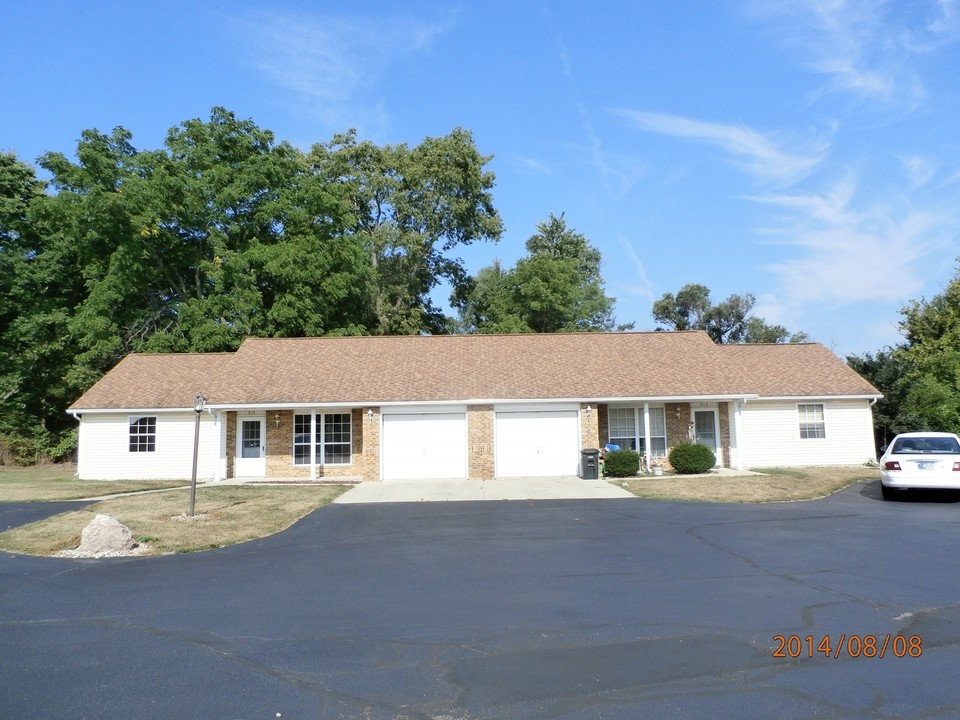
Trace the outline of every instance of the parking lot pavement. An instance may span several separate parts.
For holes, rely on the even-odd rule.
[[[84,507],[92,501],[84,500],[82,501],[45,502],[0,502],[0,532],[16,527],[38,521],[55,515]]]
[[[960,526],[956,497],[916,496],[895,503],[881,501],[876,482],[867,482],[818,501],[752,505],[660,502],[636,499],[330,505],[275,536],[211,552],[139,559],[71,560],[0,555],[0,716],[39,718],[371,718],[375,720],[483,720],[495,718],[880,718],[943,718],[960,716],[960,688],[954,679],[960,656],[960,560],[953,551]]]

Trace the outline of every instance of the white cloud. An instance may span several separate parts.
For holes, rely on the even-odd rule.
[[[632,262],[634,267],[636,283],[623,284],[628,293],[646,298],[653,302],[654,298],[654,289],[651,282],[648,277],[642,260],[629,240],[622,236],[618,236],[618,242]]]
[[[779,208],[783,213],[781,229],[768,232],[772,242],[799,248],[798,256],[763,267],[779,277],[778,301],[787,306],[826,306],[835,308],[866,301],[901,301],[923,289],[927,273],[928,258],[949,241],[947,230],[952,226],[952,218],[944,214],[891,203],[860,208],[855,208],[856,180],[849,174],[825,194],[769,195],[749,199]]]
[[[539,175],[550,175],[554,172],[549,164],[535,158],[524,156],[514,156],[507,161],[518,171],[526,174]]]
[[[732,163],[749,174],[763,180],[788,185],[805,177],[815,170],[824,160],[829,148],[829,142],[819,139],[807,140],[803,147],[788,148],[788,143],[774,134],[765,134],[746,126],[710,122],[669,114],[620,109],[611,111],[628,120],[644,131],[709,143],[720,148],[729,156]]]
[[[890,3],[871,0],[752,0],[748,5],[749,13],[767,24],[772,32],[781,36],[788,45],[800,48],[810,69],[829,77],[829,88],[865,98],[912,107],[927,95],[922,79],[910,62],[915,55],[930,52],[960,39],[960,19],[956,0],[912,0],[906,3]]]
[[[938,163],[930,158],[918,155],[912,155],[908,156],[899,156],[905,174],[912,188],[916,189],[929,183],[936,173],[938,169]]]
[[[260,11],[233,22],[240,35],[248,39],[252,62],[271,81],[292,95],[298,105],[338,131],[351,127],[379,130],[388,123],[387,113],[376,98],[375,90],[390,65],[423,50],[450,27],[451,21],[421,22],[399,17],[387,22],[313,14],[285,14],[278,11]]]

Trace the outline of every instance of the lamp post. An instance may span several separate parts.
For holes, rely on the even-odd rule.
[[[195,516],[195,502],[197,478],[198,452],[200,420],[200,415],[204,408],[206,400],[201,391],[195,398],[194,404],[195,418],[194,448],[193,453],[191,491],[190,497],[189,516]]]

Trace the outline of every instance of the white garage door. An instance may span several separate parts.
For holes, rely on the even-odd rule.
[[[496,413],[496,477],[547,476],[577,475],[580,455],[578,423],[578,413],[574,410],[564,411],[521,411]]]
[[[426,413],[418,414],[383,415],[382,462],[383,480],[466,478],[467,469],[467,454],[466,421],[464,413]]]

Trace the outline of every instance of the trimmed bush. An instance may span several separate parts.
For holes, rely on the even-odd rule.
[[[605,456],[605,474],[615,477],[629,477],[637,475],[639,468],[639,455],[636,451],[630,450],[618,450],[607,452]]]
[[[695,474],[704,473],[711,469],[716,464],[716,458],[712,450],[704,445],[686,442],[675,446],[669,453],[669,463],[677,474]]]

